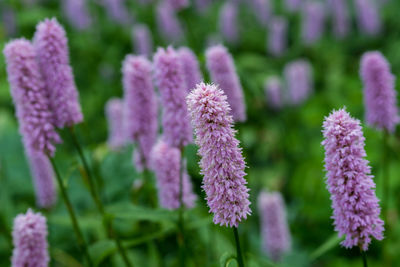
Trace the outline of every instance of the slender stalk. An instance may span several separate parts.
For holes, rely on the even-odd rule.
[[[183,183],[184,163],[184,149],[183,145],[180,149],[181,158],[180,159],[180,163],[179,184],[179,204],[180,202],[179,211],[178,225],[179,227],[179,235],[178,240],[179,238],[180,252],[180,266],[185,266],[185,248],[184,227],[184,219],[183,214],[184,214],[183,193]]]
[[[236,227],[233,227],[233,231],[234,233],[236,246],[237,254],[237,258],[238,266],[240,267],[244,267],[243,257],[242,254],[240,244],[239,236],[238,231]]]
[[[88,251],[87,245],[79,226],[76,216],[71,203],[68,196],[62,180],[60,174],[56,165],[53,158],[50,156],[48,156],[54,170],[56,178],[57,181],[61,192],[62,197],[66,206],[70,217],[72,222],[73,228],[77,238],[79,246],[88,263],[89,266],[93,266],[93,264],[89,254]]]
[[[360,248],[360,252],[362,257],[363,265],[364,267],[368,267],[366,252],[364,251]]]
[[[70,127],[69,129],[74,144],[77,150],[88,178],[89,188],[90,193],[103,219],[103,224],[105,228],[106,232],[110,237],[114,239],[118,250],[121,255],[124,262],[126,266],[131,267],[132,265],[120,240],[113,228],[112,221],[107,218],[104,207],[99,197],[94,181],[93,177],[86,159],[84,155],[83,150],[80,144],[76,135],[73,127]]]
[[[386,129],[383,134],[383,138],[382,159],[382,180],[383,186],[382,184],[383,190],[382,194],[383,210],[383,214],[386,224],[388,223],[388,219],[389,199],[390,199],[389,192],[389,153],[388,144],[389,134]]]

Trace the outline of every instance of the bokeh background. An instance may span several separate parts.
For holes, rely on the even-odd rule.
[[[235,125],[246,160],[253,214],[239,228],[243,248],[249,266],[272,266],[261,246],[259,218],[256,203],[258,193],[264,189],[281,191],[285,199],[292,240],[292,249],[277,266],[362,266],[358,249],[348,250],[339,246],[339,239],[333,229],[329,196],[324,180],[321,125],[324,118],[333,109],[344,107],[355,117],[363,121],[364,112],[361,80],[359,76],[360,55],[369,50],[379,50],[386,56],[396,77],[400,72],[400,1],[388,0],[378,7],[382,26],[378,34],[371,36],[361,32],[356,22],[356,11],[353,1],[347,1],[351,19],[350,34],[339,40],[332,31],[332,21],[328,7],[321,40],[306,45],[301,38],[301,12],[288,12],[281,1],[271,1],[273,13],[285,16],[288,20],[288,48],[282,56],[276,57],[267,52],[268,29],[256,17],[250,0],[236,1],[239,6],[238,23],[239,38],[236,43],[226,42],[218,27],[219,13],[224,1],[210,1],[207,7],[200,11],[194,2],[176,14],[183,29],[182,37],[167,41],[156,22],[156,1],[127,0],[123,3],[127,18],[121,22],[110,16],[104,0],[89,0],[85,1],[91,24],[80,30],[63,12],[63,1],[37,0],[1,0],[0,5],[0,51],[8,40],[19,37],[32,38],[37,23],[45,18],[56,17],[65,27],[69,41],[71,62],[79,92],[85,120],[78,128],[78,135],[95,170],[98,183],[102,191],[102,198],[116,222],[117,231],[129,247],[129,254],[137,266],[177,266],[176,213],[160,209],[151,209],[138,199],[131,200],[141,196],[140,189],[132,189],[133,182],[142,178],[134,168],[131,157],[133,146],[128,146],[117,152],[107,148],[107,124],[103,107],[109,98],[122,96],[121,65],[126,54],[133,53],[132,30],[135,24],[144,23],[150,28],[155,46],[189,46],[198,56],[206,82],[210,79],[205,67],[205,50],[210,43],[223,42],[232,54],[244,91],[248,120]],[[27,163],[25,159],[6,75],[4,56],[0,54],[0,266],[9,266],[12,248],[10,237],[13,217],[35,206],[35,195]],[[204,198],[195,145],[189,145],[185,152],[196,192],[199,197],[196,208],[187,212],[187,228],[190,251],[186,266],[219,266],[224,257],[235,252],[233,236],[229,229],[213,225]],[[107,240],[101,228],[101,220],[81,178],[79,161],[68,134],[61,132],[64,142],[57,147],[56,160],[66,181],[73,204],[78,212],[81,225],[90,244],[90,252],[101,266],[123,266],[112,242]],[[369,266],[400,266],[400,225],[398,221],[400,182],[400,132],[396,131],[389,141],[390,187],[388,229],[384,241],[373,241],[368,252]],[[286,63],[299,58],[308,60],[312,65],[314,91],[303,104],[274,109],[269,106],[264,89],[265,79],[273,75],[281,76]],[[81,260],[65,207],[60,199],[52,211],[42,211],[48,219],[51,266],[81,266]],[[367,153],[377,185],[377,196],[381,197],[381,185],[383,133],[368,127],[363,122]]]

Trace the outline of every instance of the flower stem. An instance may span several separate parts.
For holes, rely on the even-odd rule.
[[[54,170],[56,178],[57,181],[61,192],[62,197],[66,206],[70,217],[72,222],[73,228],[77,238],[79,246],[88,263],[89,266],[93,266],[93,264],[89,254],[88,251],[87,245],[79,226],[76,216],[71,203],[68,196],[64,185],[57,167],[55,163],[53,158],[50,156],[48,156]]]
[[[237,227],[233,227],[233,231],[234,233],[236,246],[237,254],[237,258],[238,266],[240,267],[244,267],[244,264],[241,250],[239,236],[238,232]]]
[[[99,197],[94,181],[93,177],[86,159],[84,155],[83,150],[81,146],[75,133],[75,129],[71,126],[69,129],[74,144],[78,152],[79,156],[81,160],[86,173],[89,186],[89,190],[92,197],[103,219],[103,225],[105,228],[106,232],[110,237],[114,239],[118,250],[121,255],[124,262],[126,266],[131,267],[132,265],[120,240],[113,228],[112,221],[108,219],[103,205]]]
[[[181,154],[180,163],[179,184],[179,216],[178,220],[179,234],[178,238],[180,249],[180,266],[185,266],[185,248],[184,227],[184,219],[183,215],[184,213],[183,192],[183,184],[184,162],[184,149],[183,145],[180,149],[180,156]]]
[[[388,224],[388,219],[389,199],[390,199],[389,192],[389,156],[388,143],[389,135],[387,131],[385,129],[383,137],[382,165],[382,169],[383,177],[382,175],[383,189],[382,195],[383,209],[383,215],[385,223],[386,224]]]
[[[364,267],[368,267],[367,258],[365,251],[364,252],[361,248],[360,250],[361,256],[362,256],[363,264]]]

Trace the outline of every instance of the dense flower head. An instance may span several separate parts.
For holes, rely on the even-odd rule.
[[[364,86],[364,95],[365,115],[367,123],[372,126],[392,132],[395,130],[395,126],[399,123],[399,119],[396,96],[397,94],[394,88],[395,84],[395,77],[391,72],[389,63],[381,53],[377,51],[373,51],[371,52],[367,52],[362,56],[361,63],[360,74],[362,78]]]
[[[256,17],[262,26],[267,26],[269,19],[271,15],[271,5],[270,0],[251,0],[251,3],[252,9]]]
[[[30,170],[34,185],[36,194],[36,202],[39,207],[44,208],[50,208],[55,205],[57,199],[57,195],[55,186],[54,181],[55,174],[52,166],[47,156],[40,152],[32,151],[25,149],[27,158],[30,168]]]
[[[263,244],[263,247],[269,257],[276,262],[282,258],[283,254],[289,251],[291,247],[291,238],[286,215],[285,205],[282,196],[279,192],[263,192],[258,195],[258,206],[260,217],[261,232]]]
[[[154,57],[155,78],[160,94],[163,112],[162,113],[163,139],[168,145],[176,147],[182,147],[193,141],[193,136],[187,109],[185,98],[187,94],[187,89],[182,65],[177,52],[171,47],[166,48],[168,49],[160,48],[158,49]]]
[[[343,38],[343,37],[347,36],[350,31],[350,22],[351,24],[349,13],[349,9],[346,1],[344,0],[329,0],[329,7],[331,10],[333,21],[332,25],[335,35],[339,38]]]
[[[71,126],[82,121],[83,117],[80,105],[78,92],[75,84],[71,66],[70,67],[67,39],[65,31],[55,18],[50,19],[46,19],[38,24],[35,33],[33,42],[42,74],[48,91],[50,107],[54,118],[54,124],[60,128]]]
[[[181,41],[183,38],[183,31],[182,26],[176,15],[175,10],[170,6],[168,2],[162,1],[156,6],[156,14],[157,26],[159,34],[166,40],[171,43],[175,43]]]
[[[11,92],[16,110],[16,115],[18,119],[20,132],[23,137],[26,148],[38,151],[43,153],[53,155],[55,151],[55,144],[61,142],[61,140],[52,123],[52,113],[50,112],[49,101],[47,97],[47,91],[36,60],[36,55],[32,44],[28,41],[24,39],[16,39],[8,43],[3,50],[6,59],[7,67],[8,79],[11,88]]]
[[[196,55],[190,50],[191,49],[186,47],[182,47],[178,49],[179,60],[180,58],[183,69],[187,91],[188,93],[199,83],[203,80],[202,74],[199,65]]]
[[[283,106],[283,91],[282,84],[280,78],[276,76],[272,76],[267,79],[265,83],[265,92],[267,97],[267,101],[270,106],[274,109],[278,109]]]
[[[221,8],[219,16],[219,26],[220,32],[226,41],[230,43],[235,43],[239,40],[238,23],[237,19],[238,15],[238,9],[237,4],[232,1],[226,1],[222,7]]]
[[[47,267],[49,263],[49,259],[47,237],[48,234],[47,229],[46,218],[39,213],[34,213],[30,208],[26,214],[19,214],[14,220],[13,230],[12,235],[14,248],[12,256],[12,267]]]
[[[246,113],[242,87],[240,83],[238,75],[237,75],[233,59],[229,52],[224,46],[220,45],[216,45],[207,49],[206,54],[206,62],[212,81],[220,87],[224,92],[226,94],[228,103],[229,103],[233,118],[236,121],[246,121]]]
[[[307,1],[303,6],[302,29],[302,38],[305,44],[311,44],[319,40],[323,34],[325,21],[325,5],[321,2],[311,1]]]
[[[354,2],[357,18],[357,22],[358,26],[362,32],[368,35],[374,35],[378,34],[381,30],[381,20],[378,7],[374,0],[355,0]]]
[[[150,61],[143,56],[139,56],[127,55],[123,63],[123,68],[124,106],[124,110],[126,135],[129,140],[137,142],[138,146],[138,152],[142,163],[142,167],[148,167],[150,153],[152,148],[156,141],[158,130],[158,123],[157,114],[158,110],[156,97],[152,81],[152,65]]]
[[[287,33],[288,23],[286,18],[282,16],[275,16],[271,18],[268,29],[268,41],[267,43],[268,47],[268,52],[275,56],[279,56],[283,54],[286,50],[287,46]]]
[[[244,178],[245,174],[245,164],[239,142],[234,136],[236,131],[233,128],[233,117],[229,115],[230,111],[229,105],[223,91],[218,86],[201,83],[191,92],[187,98],[188,107],[192,120],[196,135],[196,143],[199,148],[198,153],[201,157],[200,166],[204,176],[203,183],[203,189],[205,190],[207,203],[210,208],[210,212],[214,213],[213,223],[231,227],[235,227],[251,213],[248,189],[246,186],[247,182]]]
[[[309,62],[305,60],[297,60],[287,63],[284,69],[284,74],[287,92],[288,92],[288,99],[289,103],[293,105],[297,105],[301,104],[306,100],[307,100],[310,95],[313,91],[312,75],[312,71],[311,66]]]
[[[86,0],[62,0],[62,2],[63,12],[66,17],[67,18],[69,23],[74,27],[79,30],[84,30],[90,27],[92,23],[92,19],[90,16],[88,9],[86,5]]]
[[[159,200],[160,205],[164,208],[169,209],[178,209],[180,206],[180,202],[179,198],[180,194],[180,182],[181,160],[181,153],[179,149],[171,146],[161,140],[153,147],[151,155],[152,168],[156,174]],[[185,207],[191,208],[195,205],[196,196],[192,190],[192,184],[186,169],[186,166],[183,167],[182,186],[182,200]]]
[[[341,236],[346,235],[345,239],[341,244],[347,248],[358,246],[363,250],[367,250],[373,236],[377,240],[383,239],[384,222],[379,218],[380,210],[377,198],[375,194],[375,185],[368,161],[365,159],[366,155],[364,148],[364,138],[360,121],[353,118],[343,109],[332,112],[326,119],[323,124],[323,132],[324,140],[322,144],[325,148],[325,168],[327,172],[326,178],[327,188],[331,195],[333,214],[335,229]]]
[[[136,24],[133,28],[132,34],[134,47],[135,54],[140,55],[148,56],[149,57],[153,52],[153,44],[152,35],[150,30],[146,24]]]
[[[122,99],[116,98],[112,98],[107,101],[106,105],[105,114],[107,119],[108,125],[108,136],[107,143],[109,147],[113,150],[117,150],[123,147],[126,143],[126,132],[124,120],[124,103]]]

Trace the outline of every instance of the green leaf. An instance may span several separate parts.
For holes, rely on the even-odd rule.
[[[97,242],[89,247],[89,253],[92,259],[95,266],[97,266],[108,257],[113,254],[116,250],[115,242],[112,240],[102,240]]]
[[[59,265],[56,266],[75,267],[84,267],[78,261],[69,254],[66,252],[60,249],[54,248],[55,249],[51,249],[51,256]]]
[[[232,262],[233,260],[236,261],[236,255],[231,252],[227,252],[223,254],[220,259],[220,267],[228,267],[231,261]]]
[[[311,261],[313,261],[335,247],[336,246],[345,238],[343,237],[339,237],[336,233],[333,235],[319,247],[312,253],[311,253],[310,257]]]
[[[108,213],[112,214],[116,220],[117,219],[135,221],[149,221],[153,222],[174,221],[176,220],[176,213],[172,211],[157,209],[148,209],[148,208],[131,205],[114,205],[116,206],[111,206],[107,208]]]

